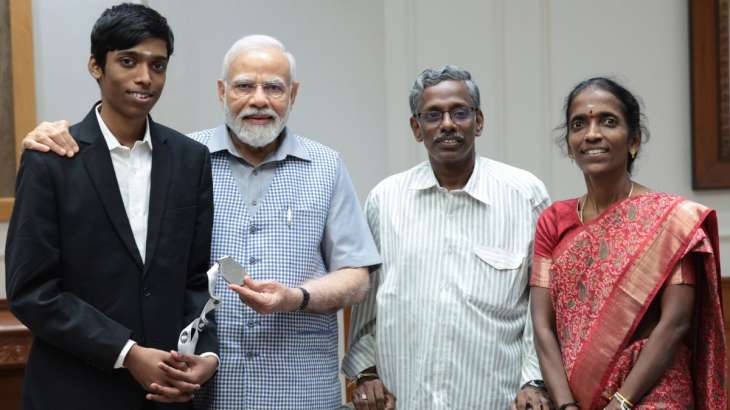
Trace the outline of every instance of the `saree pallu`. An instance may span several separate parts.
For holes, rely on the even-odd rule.
[[[597,218],[583,225],[577,219],[576,200],[557,202],[543,213],[537,228],[531,285],[549,287],[556,318],[556,335],[560,344],[563,362],[572,393],[583,409],[602,409],[621,385],[636,361],[647,339],[634,340],[634,332],[654,300],[684,258],[695,259],[695,307],[690,345],[680,346],[666,371],[635,407],[639,409],[726,409],[724,323],[720,296],[717,222],[715,212],[703,206],[666,193],[649,193],[630,198],[613,205]]]

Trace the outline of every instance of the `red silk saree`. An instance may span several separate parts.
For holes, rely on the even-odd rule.
[[[665,193],[647,193],[620,201],[586,224],[580,222],[576,211],[577,199],[557,202],[543,212],[537,226],[531,286],[549,288],[556,319],[555,327],[569,384],[572,392],[582,409],[599,409],[604,407],[629,373],[647,339],[635,339],[636,328],[665,284],[689,283],[694,285],[696,294],[692,335],[686,344],[680,347],[663,375],[634,408],[639,409],[726,409],[724,325],[719,284],[720,274],[716,215],[713,211],[699,204]]]

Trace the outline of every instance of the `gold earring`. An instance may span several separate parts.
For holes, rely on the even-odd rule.
[[[637,153],[636,149],[632,148],[630,151],[630,155],[633,161],[636,157]]]

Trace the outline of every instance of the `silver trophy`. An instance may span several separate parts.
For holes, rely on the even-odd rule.
[[[215,293],[215,286],[218,275],[221,274],[228,283],[241,284],[246,273],[243,267],[228,255],[219,259],[207,272],[209,298],[204,307],[199,317],[195,318],[189,325],[184,328],[180,334],[178,341],[178,352],[187,355],[194,355],[199,336],[208,323],[207,314],[214,310],[220,304],[220,300]]]

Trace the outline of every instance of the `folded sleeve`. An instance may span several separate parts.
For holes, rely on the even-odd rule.
[[[537,221],[530,278],[529,282],[531,286],[549,288],[550,280],[549,269],[552,263],[552,258],[553,250],[556,244],[556,233],[557,227],[553,210],[553,207],[549,207],[541,213]]]

